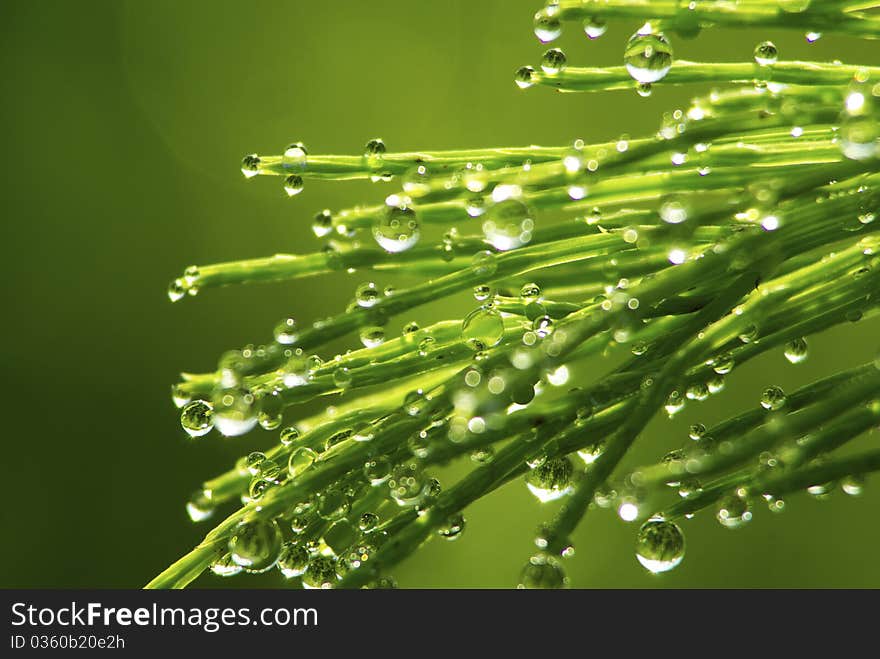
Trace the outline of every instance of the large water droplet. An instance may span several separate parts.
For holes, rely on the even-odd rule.
[[[684,557],[685,549],[685,539],[679,527],[671,522],[655,519],[651,519],[641,526],[637,537],[636,548],[636,556],[638,560],[646,569],[655,574],[669,571],[679,565]]]
[[[568,580],[560,563],[555,557],[544,554],[537,554],[531,558],[522,571],[518,588],[523,589],[560,589],[567,586]]]
[[[296,543],[288,542],[285,543],[278,560],[277,565],[282,574],[288,579],[300,576],[305,572],[311,557],[310,553],[306,547]]]
[[[228,547],[233,562],[248,571],[253,572],[262,572],[272,567],[278,559],[282,544],[282,538],[279,527],[273,522],[260,520],[242,522],[236,527],[229,541]]]
[[[673,60],[673,50],[664,34],[658,31],[649,23],[645,23],[628,41],[624,55],[624,63],[631,77],[639,83],[654,83],[664,78],[670,70]]]
[[[528,488],[536,498],[543,503],[558,499],[572,492],[573,486],[574,467],[570,459],[564,456],[549,459],[533,468],[526,476],[526,484]]]
[[[462,322],[462,339],[473,349],[479,351],[496,346],[504,336],[504,324],[502,315],[489,303],[468,314]]]
[[[496,249],[504,251],[520,247],[531,240],[534,227],[534,220],[532,212],[526,204],[517,199],[509,198],[492,205],[482,226],[483,232],[487,241]]]
[[[563,71],[566,66],[567,62],[566,56],[562,50],[558,48],[551,48],[544,53],[541,63],[541,67],[544,72],[549,75],[556,75]]]
[[[305,589],[332,589],[338,580],[336,561],[335,557],[319,554],[312,557],[305,571],[302,576],[302,584]]]
[[[405,251],[411,248],[418,242],[420,235],[420,223],[416,211],[408,204],[406,200],[398,199],[395,205],[387,205],[376,219],[373,226],[373,235],[377,243],[386,251],[392,253],[397,253]]]
[[[534,21],[534,33],[542,43],[546,43],[556,39],[562,34],[562,27],[558,17],[544,9],[535,14]]]
[[[257,414],[255,408],[253,395],[248,389],[231,388],[221,390],[215,394],[213,401],[215,426],[220,433],[226,436],[237,436],[245,434],[255,427],[257,423]]]
[[[288,145],[285,149],[282,155],[282,166],[286,168],[304,168],[307,163],[307,158],[308,150],[302,142],[296,142]]]
[[[808,345],[805,338],[799,338],[793,340],[786,344],[784,351],[785,358],[792,364],[797,364],[806,360],[808,356]]]
[[[209,402],[201,400],[195,400],[185,405],[182,410],[180,419],[181,425],[190,437],[200,437],[210,432],[213,427],[213,407]]]

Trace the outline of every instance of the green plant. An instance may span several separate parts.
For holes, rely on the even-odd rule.
[[[521,478],[541,501],[564,500],[556,516],[537,533],[538,553],[528,561],[519,581],[526,587],[562,587],[570,534],[591,506],[615,506],[622,519],[645,521],[637,536],[637,558],[653,573],[675,568],[685,552],[679,520],[711,507],[724,527],[747,524],[757,501],[779,510],[787,494],[806,489],[821,497],[838,480],[851,495],[861,491],[863,474],[880,469],[880,450],[837,451],[880,422],[880,360],[841,372],[792,392],[769,386],[757,406],[711,428],[693,425],[689,446],[625,474],[618,463],[652,418],[719,393],[734,367],[779,346],[792,364],[805,359],[809,335],[874,313],[880,300],[877,228],[880,162],[880,68],[783,60],[771,42],[757,44],[754,63],[697,63],[675,60],[669,34],[693,38],[704,27],[782,28],[880,38],[879,3],[800,0],[717,2],[552,1],[534,18],[538,39],[552,42],[566,21],[581,21],[589,38],[602,36],[607,18],[651,18],[627,43],[622,67],[575,68],[557,48],[545,52],[540,69],[521,67],[514,77],[519,87],[548,86],[567,91],[631,90],[650,95],[652,85],[713,81],[727,85],[664,117],[657,135],[600,144],[408,153],[388,153],[382,140],[373,140],[356,156],[316,156],[296,142],[277,156],[245,156],[244,176],[280,176],[286,193],[295,197],[309,178],[399,180],[384,204],[317,213],[312,229],[327,245],[319,252],[190,267],[168,289],[172,301],[223,285],[299,279],[339,271],[403,271],[424,277],[423,283],[393,291],[362,283],[350,308],[304,328],[286,318],[276,327],[274,344],[227,352],[212,373],[186,374],[172,392],[186,430],[195,438],[216,429],[227,436],[282,428],[283,410],[331,395],[334,406],[280,430],[279,444],[242,458],[230,471],[205,482],[187,506],[196,521],[238,498],[244,502],[194,549],[151,582],[150,587],[183,587],[207,568],[224,575],[273,568],[309,587],[389,585],[388,571],[435,534],[453,540],[464,530],[463,509],[512,479]],[[383,330],[389,320],[443,297],[471,290],[479,304],[462,318],[420,327],[412,322],[394,339]],[[432,468],[469,455],[474,464],[469,474],[446,489],[429,475]],[[331,341],[357,333],[363,346],[325,361],[316,355]],[[572,375],[586,361],[605,364],[606,372]]]

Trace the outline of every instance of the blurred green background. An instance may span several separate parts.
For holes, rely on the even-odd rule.
[[[365,275],[219,290],[171,306],[164,292],[167,284],[185,265],[317,248],[308,226],[315,211],[382,199],[387,187],[309,182],[301,196],[288,201],[278,179],[243,181],[239,159],[248,152],[276,153],[291,140],[303,140],[314,153],[360,153],[366,139],[381,135],[392,150],[568,143],[576,137],[594,141],[656,130],[660,112],[680,105],[699,89],[658,88],[649,100],[632,93],[581,95],[516,89],[511,74],[520,64],[537,64],[543,49],[530,31],[536,0],[316,2],[170,0],[130,2],[5,0],[0,4],[2,112],[7,156],[1,191],[6,209],[3,428],[0,587],[140,586],[199,540],[207,529],[189,523],[182,503],[202,480],[227,468],[238,455],[275,440],[265,433],[238,440],[186,442],[167,392],[180,370],[207,370],[227,348],[268,340],[273,323],[288,313],[305,322],[342,309]],[[793,496],[782,516],[759,509],[748,528],[729,532],[706,513],[687,524],[688,554],[680,569],[659,578],[646,575],[633,558],[634,529],[602,510],[590,515],[574,539],[578,554],[566,563],[574,585],[585,587],[718,587],[879,586],[880,489],[871,483],[859,500],[836,493],[828,502]],[[432,542],[393,573],[402,586],[508,587],[515,584],[537,522],[549,515],[518,481],[468,511],[468,528],[459,543]],[[680,443],[689,422],[712,423],[755,402],[768,383],[791,387],[873,357],[880,325],[875,319],[829,332],[811,341],[811,359],[794,368],[777,351],[731,375],[726,392],[671,422],[655,422],[633,460],[653,459]],[[760,39],[774,38],[783,57],[880,63],[874,44],[829,37],[809,46],[800,35],[714,31],[692,42],[672,36],[678,58],[745,59]],[[633,24],[613,23],[606,37],[591,43],[574,24],[559,41],[573,63],[617,64]],[[223,581],[208,575],[198,586],[278,585],[277,576]]]

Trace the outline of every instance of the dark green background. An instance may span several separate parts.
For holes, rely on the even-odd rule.
[[[465,2],[92,1],[64,2],[5,0],[0,5],[4,161],[5,253],[3,432],[0,586],[140,586],[198,540],[205,530],[188,522],[182,503],[198,483],[230,465],[237,455],[272,440],[264,434],[241,440],[187,442],[167,393],[179,370],[210,369],[221,350],[269,338],[274,321],[291,312],[303,322],[343,308],[363,275],[292,284],[216,290],[171,306],[164,287],[185,265],[317,248],[307,226],[314,211],[381,199],[387,190],[364,183],[312,184],[294,201],[285,198],[276,179],[244,182],[237,165],[245,152],[278,152],[289,140],[302,139],[314,153],[359,153],[366,139],[380,134],[393,150],[566,143],[579,136],[589,141],[655,130],[661,110],[673,108],[699,89],[658,89],[649,100],[633,94],[560,95],[543,88],[520,92],[511,81],[516,66],[537,62],[543,49],[530,32],[535,0]],[[878,488],[871,483],[862,499],[793,497],[780,517],[759,509],[749,528],[728,532],[706,514],[687,524],[688,556],[678,571],[656,579],[645,574],[633,559],[634,529],[602,510],[591,516],[574,538],[578,554],[566,563],[574,585],[593,587],[880,586]],[[394,572],[402,586],[511,586],[531,548],[531,529],[547,514],[519,481],[468,511],[469,526],[459,543],[432,543]],[[681,441],[687,423],[716,421],[755,402],[768,383],[789,387],[871,358],[877,349],[877,320],[837,329],[812,341],[812,357],[802,366],[790,367],[778,351],[733,373],[726,392],[671,423],[659,421],[642,441],[641,459],[653,459]],[[775,38],[784,57],[880,63],[874,45],[828,37],[809,47],[800,35],[716,31],[693,42],[672,36],[679,58],[747,59],[758,39]],[[560,40],[572,63],[617,64],[633,24],[613,24],[605,38],[590,43],[574,24]],[[275,578],[223,580],[208,577],[196,582],[204,586],[278,583]],[[876,433],[859,441],[876,444]]]

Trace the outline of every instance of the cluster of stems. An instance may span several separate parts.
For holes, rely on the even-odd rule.
[[[880,423],[880,358],[866,345],[864,364],[789,392],[770,386],[755,406],[713,427],[694,426],[690,439],[653,463],[623,473],[619,463],[652,419],[720,394],[738,366],[771,350],[781,350],[794,364],[804,358],[810,335],[875,314],[880,300],[880,120],[880,67],[782,60],[765,47],[760,62],[702,63],[653,59],[677,35],[696,36],[702,28],[781,28],[875,39],[880,35],[879,3],[847,1],[745,0],[736,3],[668,0],[558,0],[536,15],[536,35],[548,42],[573,20],[604,33],[607,20],[638,18],[650,26],[629,40],[654,39],[622,67],[570,67],[554,53],[543,71],[517,72],[517,81],[574,92],[640,89],[663,84],[718,83],[720,88],[663,117],[655,135],[594,144],[394,153],[372,139],[360,155],[314,155],[297,142],[278,155],[247,155],[241,167],[249,178],[279,177],[291,197],[310,179],[381,181],[387,199],[381,203],[318,213],[312,228],[326,244],[312,252],[189,267],[168,291],[173,300],[218,286],[291,281],[347,270],[362,282],[350,307],[308,325],[283,319],[272,342],[227,352],[210,372],[185,374],[173,393],[185,416],[201,404],[201,428],[280,430],[277,442],[203,483],[190,505],[200,518],[227,507],[231,513],[194,549],[155,578],[149,587],[184,587],[210,567],[235,572],[249,561],[236,555],[235,540],[249,524],[271,524],[275,534],[244,551],[275,553],[263,563],[285,567],[283,552],[301,551],[305,563],[286,572],[311,587],[388,585],[387,574],[432,536],[458,537],[468,505],[523,476],[539,497],[563,502],[535,540],[539,551],[523,574],[524,585],[560,585],[572,533],[592,508],[614,506],[627,521],[661,520],[670,524],[712,508],[727,527],[748,518],[755,501],[779,507],[785,495],[804,490],[822,494],[841,479],[856,490],[861,476],[880,469],[880,449],[859,449],[856,441]],[[478,301],[460,317],[421,327],[412,321],[393,339],[383,328],[440,299],[471,290]],[[458,481],[443,487],[429,473],[455,460],[471,460],[472,469]],[[422,277],[422,284],[382,291],[369,278],[398,271]],[[359,339],[362,346],[334,356],[326,353],[332,341]],[[307,417],[300,406],[320,398],[327,402],[322,411]]]

